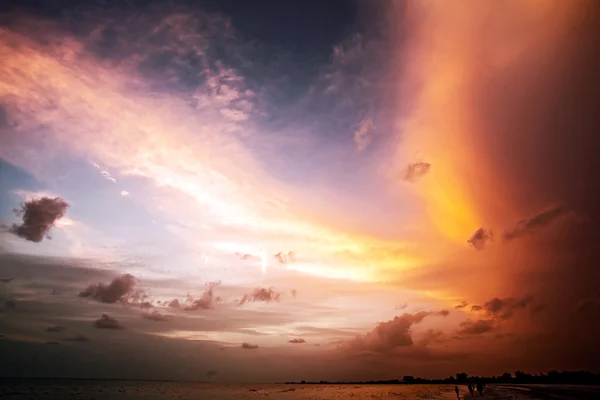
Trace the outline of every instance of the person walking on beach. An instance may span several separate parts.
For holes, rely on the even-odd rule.
[[[478,394],[480,396],[484,395],[483,394],[483,386],[481,382],[477,382],[477,388],[476,386]]]
[[[471,397],[473,397],[473,389],[474,391],[473,385],[470,381],[467,386],[470,393]]]
[[[455,389],[454,390],[456,394],[458,400],[459,399],[460,399],[459,393],[459,389],[457,385],[455,385]]]

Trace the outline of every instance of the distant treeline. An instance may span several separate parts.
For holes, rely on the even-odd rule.
[[[497,383],[502,384],[584,384],[589,385],[600,384],[600,374],[596,374],[586,371],[551,371],[537,375],[516,371],[514,374],[507,372],[499,376],[484,377],[482,376],[470,376],[466,373],[458,373],[454,376],[442,379],[431,379],[409,376],[405,376],[401,379],[355,382],[332,382],[328,381],[310,382],[305,381],[297,382],[285,382],[288,384],[465,384],[469,382]]]

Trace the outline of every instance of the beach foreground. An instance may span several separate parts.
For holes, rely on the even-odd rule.
[[[299,400],[362,399],[455,399],[454,386],[450,385],[297,385],[273,384],[228,384],[140,381],[24,379],[2,379],[0,386],[0,397],[4,399],[66,399],[70,398],[103,400],[108,399],[201,399],[230,400],[259,399],[263,398]],[[487,388],[482,398],[498,400],[543,399],[600,399],[600,386],[534,385],[512,386],[495,385]],[[465,387],[460,386],[460,398],[471,398]]]

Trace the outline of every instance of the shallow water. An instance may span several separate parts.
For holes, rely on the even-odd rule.
[[[443,400],[456,399],[453,385],[296,385],[274,384],[224,384],[144,381],[77,380],[59,379],[55,380],[45,379],[1,379],[0,384],[0,399],[84,399],[88,400],[123,399],[146,399],[151,400],[176,399],[189,400],[193,399],[238,400],[252,399],[313,400],[348,399],[352,400],[373,399],[408,399]],[[504,400],[533,399],[600,399],[600,389],[593,387],[584,389],[564,387],[494,387],[490,385],[482,399]],[[460,399],[467,398],[465,391],[461,386]]]

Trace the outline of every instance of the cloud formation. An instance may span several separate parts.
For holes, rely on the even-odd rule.
[[[129,295],[133,295],[136,284],[136,280],[134,276],[130,274],[124,274],[114,279],[107,285],[100,283],[95,285],[91,285],[86,289],[79,293],[79,297],[90,298],[99,302],[112,304],[122,300],[126,300]]]
[[[45,237],[49,238],[49,232],[56,222],[65,215],[69,205],[66,201],[60,198],[41,197],[43,198],[29,200],[23,203],[20,210],[15,210],[16,215],[22,216],[23,224],[13,224],[9,231],[14,234],[29,241],[36,242],[41,242]]]
[[[68,337],[64,339],[67,341],[74,342],[87,342],[91,340],[86,336],[82,334],[78,334],[78,335],[72,337]]]
[[[184,307],[184,311],[188,311],[205,310],[212,309],[216,300],[215,296],[213,291],[215,287],[219,286],[221,282],[217,281],[218,282],[212,282],[206,283],[206,289],[200,298],[193,300],[190,305]]]
[[[493,330],[495,326],[494,320],[481,319],[476,321],[470,320],[464,321],[460,323],[460,328],[458,331],[459,334],[477,335],[489,332]]]
[[[245,342],[243,344],[242,342],[241,348],[245,349],[249,349],[250,350],[259,348],[259,346],[257,345],[255,345]]]
[[[525,297],[520,299],[510,298],[494,298],[488,301],[483,304],[483,310],[485,310],[486,314],[492,317],[503,319],[507,319],[513,316],[515,312],[521,309],[524,309],[533,302],[531,297]]]
[[[305,339],[301,338],[295,338],[287,341],[290,343],[297,344],[306,343]]]
[[[426,162],[414,162],[416,163],[411,163],[407,165],[404,171],[402,178],[405,181],[412,182],[416,182],[420,178],[429,173],[431,168],[431,164]]]
[[[248,302],[265,302],[269,303],[270,302],[279,301],[280,294],[272,288],[257,288],[250,294],[244,294],[238,303],[239,307],[240,306]]]
[[[569,213],[563,206],[555,206],[542,211],[530,217],[522,219],[516,223],[516,225],[511,229],[505,232],[503,236],[505,241],[509,241],[523,237],[534,233],[553,223],[553,222]]]
[[[49,332],[61,332],[67,329],[66,328],[65,326],[58,325],[54,325],[56,326],[51,326],[46,328],[46,331]]]
[[[454,307],[456,309],[462,309],[467,307],[468,305],[469,304],[465,301],[460,301],[462,302]]]
[[[354,139],[356,150],[360,152],[364,150],[368,147],[371,142],[372,138],[372,133],[374,129],[373,121],[369,118],[364,118],[360,123],[358,129],[354,133]]]
[[[370,332],[361,336],[357,336],[352,340],[345,343],[345,347],[352,351],[361,352],[366,352],[387,353],[399,347],[407,347],[413,344],[411,328],[414,324],[418,324],[426,317],[433,314],[429,312],[422,311],[414,314],[406,313],[391,320],[386,322],[381,322]]]
[[[96,328],[103,329],[124,329],[124,328],[116,319],[112,317],[107,314],[102,314],[101,318],[96,320],[95,319],[94,325]]]
[[[481,250],[485,249],[486,245],[493,240],[493,233],[489,230],[483,227],[482,227],[475,231],[475,232],[466,242],[476,250]]]
[[[141,318],[157,322],[161,322],[168,321],[172,318],[168,315],[164,315],[157,311],[153,311],[152,313],[143,313],[141,314]]]

